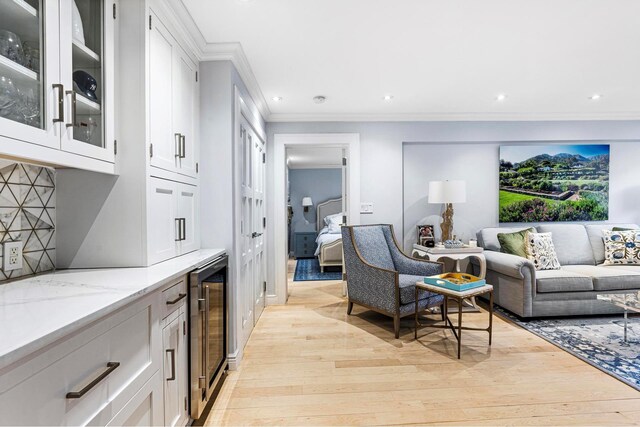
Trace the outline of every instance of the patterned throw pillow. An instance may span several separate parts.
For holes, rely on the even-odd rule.
[[[615,231],[603,230],[605,249],[605,259],[604,264],[611,265],[634,264],[640,264],[640,230]]]
[[[557,270],[561,268],[560,264],[557,257],[552,239],[552,232],[542,233],[538,233],[528,232],[526,235],[526,244],[527,258],[533,262],[536,270]]]

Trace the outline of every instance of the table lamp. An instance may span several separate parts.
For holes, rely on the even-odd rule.
[[[442,214],[443,221],[440,226],[442,231],[442,241],[451,240],[453,229],[453,203],[462,203],[466,202],[466,182],[461,180],[454,180],[452,181],[430,181],[429,186],[428,203],[433,204],[437,204],[441,203],[445,204],[445,208]]]

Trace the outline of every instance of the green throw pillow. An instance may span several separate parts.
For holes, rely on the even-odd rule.
[[[611,231],[617,232],[618,231],[629,231],[633,230],[632,228],[618,227],[613,227]]]
[[[527,257],[526,246],[526,232],[536,232],[535,228],[531,228],[522,230],[517,232],[509,233],[498,233],[497,237],[501,247],[501,252],[519,256],[525,258]]]

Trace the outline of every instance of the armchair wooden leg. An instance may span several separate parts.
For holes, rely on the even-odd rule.
[[[399,338],[400,324],[400,317],[399,315],[395,315],[394,318],[394,326],[395,338],[397,339]]]
[[[348,315],[352,315],[351,314],[353,307],[353,302],[349,301],[348,301],[347,313]]]

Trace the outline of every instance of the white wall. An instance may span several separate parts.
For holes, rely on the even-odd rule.
[[[361,201],[375,203],[374,214],[360,216],[362,224],[375,223],[393,223],[399,235],[403,229],[403,142],[430,142],[442,147],[462,143],[484,143],[495,144],[503,142],[536,141],[640,140],[640,121],[576,121],[514,122],[320,122],[268,123],[267,128],[269,148],[273,143],[273,135],[280,133],[360,133],[361,149]],[[640,211],[636,203],[622,198],[622,194],[628,194],[629,188],[619,189],[611,188],[611,196],[616,200],[611,208],[615,212],[625,211],[631,216]],[[618,158],[619,168],[632,168],[634,160],[623,156]],[[434,154],[443,164],[447,160],[446,153],[435,150]],[[268,177],[273,177],[273,160],[269,153]],[[628,143],[629,151],[640,150],[640,143]],[[273,190],[273,181],[269,181],[268,190],[270,194]],[[269,277],[269,287],[273,286],[273,277]],[[612,216],[611,221],[619,219]],[[635,221],[640,221],[637,215]]]

